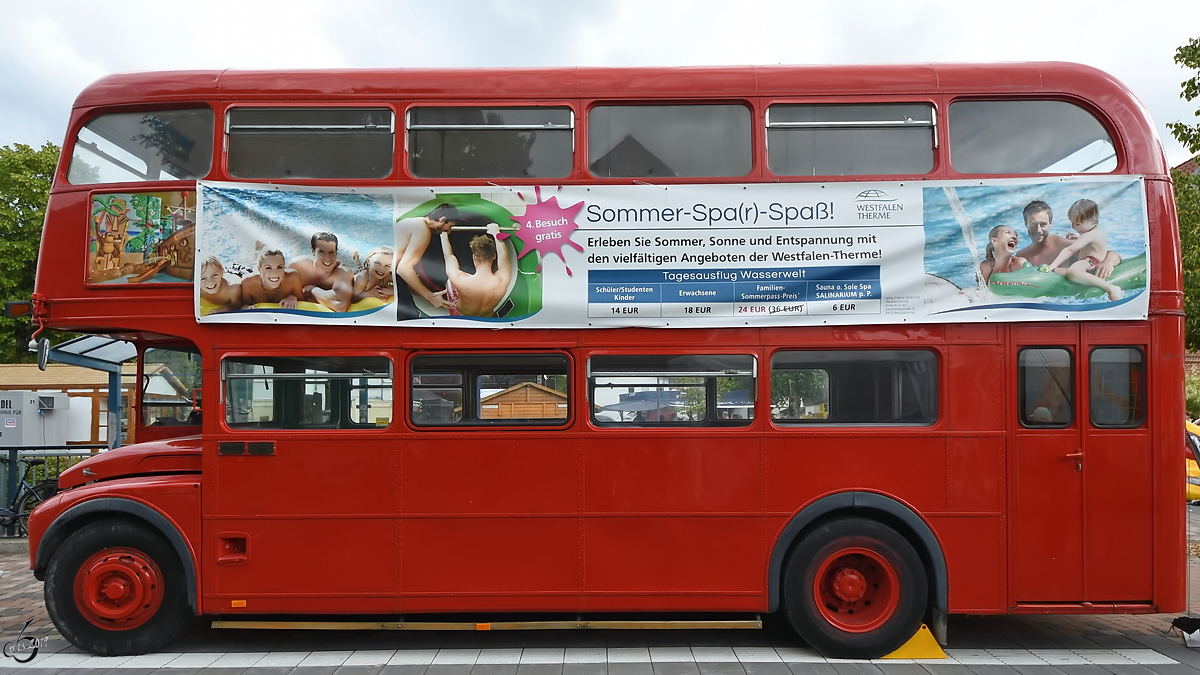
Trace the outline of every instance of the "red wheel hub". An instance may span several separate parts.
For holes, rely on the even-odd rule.
[[[89,622],[109,630],[125,630],[138,627],[154,616],[162,602],[163,586],[161,571],[150,557],[135,549],[113,547],[94,554],[80,568],[76,575],[74,587],[77,608]]]
[[[894,615],[899,601],[899,584],[895,569],[879,552],[863,547],[846,547],[833,552],[821,563],[814,580],[814,598],[820,615],[840,630],[852,633],[864,633],[880,627]]]

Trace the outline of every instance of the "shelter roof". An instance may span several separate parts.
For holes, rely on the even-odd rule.
[[[0,389],[27,389],[34,390],[44,388],[106,388],[108,383],[108,374],[102,371],[72,365],[52,364],[48,365],[45,371],[39,370],[36,364],[0,364]],[[136,376],[136,363],[122,364],[122,376]]]

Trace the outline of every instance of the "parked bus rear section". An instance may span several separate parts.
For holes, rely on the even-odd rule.
[[[179,72],[109,76],[78,97],[50,197],[34,300],[39,325],[131,341],[138,349],[137,443],[94,457],[61,476],[61,491],[30,518],[30,557],[58,630],[77,647],[106,655],[152,651],[177,636],[195,614],[231,621],[261,616],[561,614],[594,618],[633,613],[784,614],[802,637],[827,656],[878,657],[902,645],[924,621],[944,644],[947,614],[1171,612],[1184,609],[1182,302],[1179,242],[1166,160],[1145,109],[1113,78],[1083,65],[1044,63],[996,65],[621,69]],[[178,382],[174,395],[148,386],[168,375]]]

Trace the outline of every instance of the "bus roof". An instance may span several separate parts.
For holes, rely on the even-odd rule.
[[[77,97],[71,131],[88,109],[96,107],[212,101],[394,100],[543,99],[726,99],[748,97],[854,97],[862,101],[877,97],[957,95],[1061,97],[1087,103],[1094,112],[1107,118],[1132,161],[1126,168],[1131,173],[1164,176],[1169,172],[1158,134],[1146,109],[1127,87],[1110,75],[1091,66],[1062,62],[1028,62],[1024,63],[613,68],[521,68],[254,70],[170,71],[111,75],[94,82]]]
[[[532,97],[588,97],[763,96],[943,93],[1058,93],[1094,99],[1102,95],[1132,96],[1127,89],[1111,76],[1093,67],[1068,62],[1031,63],[795,66],[616,68],[369,69],[255,71],[172,71],[108,75],[89,86],[77,97],[76,108],[138,101],[270,96],[361,98]]]

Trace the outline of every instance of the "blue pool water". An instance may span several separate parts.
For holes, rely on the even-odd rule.
[[[1097,202],[1100,212],[1100,226],[1104,230],[1110,250],[1115,250],[1125,259],[1145,252],[1147,243],[1147,220],[1143,206],[1144,189],[1141,182],[1070,182],[1029,185],[1001,185],[961,186],[954,188],[971,223],[979,262],[983,259],[989,231],[999,224],[1013,225],[1019,236],[1018,249],[1031,244],[1021,212],[1031,200],[1046,201],[1053,210],[1052,233],[1063,237],[1071,230],[1067,210],[1078,199],[1087,198]],[[962,229],[952,210],[945,188],[924,188],[925,272],[949,280],[960,288],[975,286],[976,264],[966,243]]]

